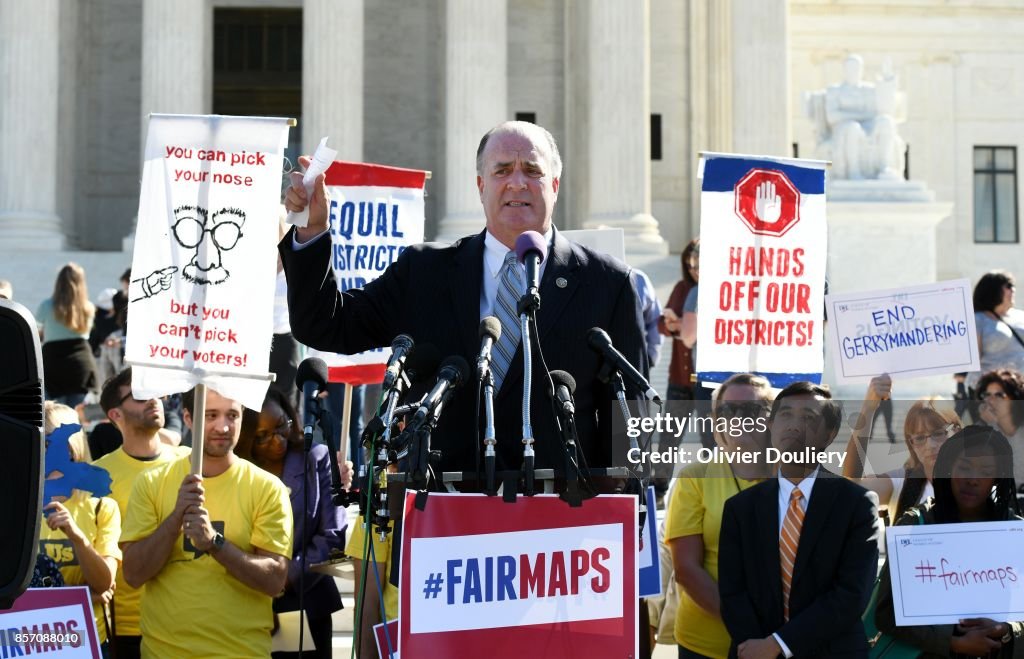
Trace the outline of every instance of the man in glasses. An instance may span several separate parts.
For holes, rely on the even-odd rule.
[[[146,586],[141,609],[142,647],[146,656],[161,657],[208,656],[268,656],[271,650],[272,598],[284,591],[292,543],[293,515],[286,488],[278,478],[233,454],[240,436],[242,404],[207,389],[204,418],[194,418],[194,393],[183,395],[185,425],[203,424],[204,431],[202,476],[191,473],[191,460],[185,456],[139,477],[133,487],[121,537],[125,578],[130,584]]]
[[[95,464],[109,471],[112,480],[110,497],[116,501],[121,513],[122,527],[125,520],[129,497],[137,476],[161,465],[190,454],[190,448],[171,446],[161,441],[160,433],[164,426],[164,410],[160,399],[137,401],[132,397],[131,388],[132,370],[128,368],[109,379],[102,388],[100,404],[106,416],[119,430],[123,439],[121,446],[97,460]],[[139,623],[141,591],[128,585],[124,578],[122,566],[118,564],[114,605],[116,635],[112,641],[115,645],[116,655],[120,659],[140,656],[140,632]]]

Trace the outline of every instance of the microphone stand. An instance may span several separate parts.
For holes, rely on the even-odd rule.
[[[611,385],[619,404],[620,411],[628,429],[632,417],[626,399],[624,382],[621,373],[612,365],[606,361],[599,372],[598,379]],[[646,501],[646,491],[649,480],[649,468],[645,467],[642,473],[633,472],[637,479],[627,482],[625,493],[634,493],[638,496],[639,514],[639,532],[641,540],[644,528],[647,510]],[[639,450],[639,444],[636,438],[630,437],[630,448]],[[633,482],[639,491],[631,492]]]
[[[531,421],[532,359],[532,351],[530,337],[530,320],[536,318],[536,313],[540,306],[540,297],[536,291],[527,290],[518,303],[518,309],[520,316],[521,337],[520,342],[523,349],[524,372],[522,408],[522,442],[524,446],[523,454],[524,494],[528,496],[534,495],[534,468],[535,462],[534,439]]]
[[[485,447],[484,456],[486,479],[486,486],[485,493],[489,496],[494,496],[497,492],[495,485],[495,465],[496,455],[495,451],[496,439],[496,433],[494,421],[494,385],[492,371],[488,368],[484,371],[482,380],[486,423],[483,442]]]
[[[566,447],[565,464],[566,490],[560,497],[572,507],[580,507],[585,498],[580,488],[580,476],[577,445],[577,434],[573,415],[557,405],[559,420],[559,427]]]

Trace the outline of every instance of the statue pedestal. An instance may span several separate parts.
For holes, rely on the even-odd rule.
[[[937,274],[936,235],[937,224],[952,214],[953,203],[935,201],[933,192],[921,181],[828,181],[826,189],[829,245],[828,276],[831,292],[844,293],[882,289],[935,282]],[[899,399],[911,399],[922,396],[941,395],[948,398],[954,387],[951,376],[943,375],[901,380],[898,384]],[[865,384],[833,385],[833,394],[841,399],[858,400],[864,396]],[[831,353],[831,343],[826,342],[824,382],[834,383],[834,357]],[[902,419],[896,418],[892,427],[901,437]]]
[[[934,194],[922,181],[830,181],[827,188],[828,239],[829,243],[828,275],[831,291],[839,293],[872,290],[936,282],[936,230],[938,223],[952,214],[953,203],[934,201]]]

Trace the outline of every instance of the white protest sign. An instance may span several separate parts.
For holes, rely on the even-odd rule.
[[[1024,521],[897,526],[886,528],[887,543],[896,626],[954,624],[964,618],[986,617],[1002,622],[1024,620]]]
[[[424,236],[424,186],[427,172],[363,163],[333,162],[327,170],[325,180],[330,197],[329,220],[332,243],[331,265],[340,291],[362,287],[380,276],[408,246],[421,243]],[[328,364],[329,381],[362,384],[381,382],[390,350],[381,348],[354,355],[343,355],[310,350],[308,354],[320,357]]]
[[[44,654],[48,656],[86,659],[100,656],[99,639],[95,625],[90,592],[86,586],[72,586],[51,588],[30,588],[16,599],[9,610],[0,610],[0,654],[3,658]]]
[[[819,383],[823,366],[823,304],[827,239],[824,162],[818,161],[704,153],[701,162],[700,285],[698,289],[696,368],[703,381],[722,382],[736,372],[756,372],[766,377],[775,388],[801,379]]]
[[[970,281],[963,279],[889,290],[830,295],[825,299],[828,311],[830,341],[835,363],[836,383],[859,382],[883,373],[909,377],[980,370]]]
[[[287,118],[272,118],[152,114],[149,120],[129,297],[130,330],[127,334],[126,361],[133,364],[133,395],[141,399],[182,392],[201,382],[253,409],[261,409],[267,386],[276,268],[276,250],[283,155],[288,133]]]

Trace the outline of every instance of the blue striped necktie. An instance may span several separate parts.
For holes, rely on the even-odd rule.
[[[495,391],[499,391],[517,349],[521,337],[519,315],[517,311],[518,302],[522,295],[523,287],[522,274],[515,251],[509,251],[505,256],[494,307],[494,314],[501,322],[501,335],[499,341],[495,344],[492,356],[492,369],[494,380]]]

